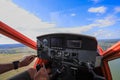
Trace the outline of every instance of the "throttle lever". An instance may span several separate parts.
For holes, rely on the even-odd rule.
[[[40,70],[41,66],[40,64],[37,64],[36,69],[38,72]]]

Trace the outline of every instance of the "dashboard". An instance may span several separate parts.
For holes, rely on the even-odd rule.
[[[77,34],[61,33],[53,33],[55,34],[50,34],[38,36],[37,39],[37,47],[38,51],[37,49],[38,53],[37,51],[38,56],[40,56],[42,58],[47,59],[55,57],[57,58],[61,58],[65,60],[77,59],[78,60],[82,62],[92,62],[94,65],[96,61],[96,56],[98,55],[97,48],[97,42],[95,38],[90,36],[83,35]],[[41,51],[44,47],[44,51],[41,52]]]

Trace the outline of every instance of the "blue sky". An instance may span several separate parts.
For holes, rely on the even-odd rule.
[[[92,36],[94,36],[98,39],[105,39],[116,38],[120,38],[120,0],[4,0],[0,0],[3,1],[4,6],[6,4],[8,8],[10,7],[12,8],[8,10],[6,7],[3,11],[9,11],[11,10],[13,12],[9,12],[14,16],[15,15],[14,19],[13,21],[11,16],[10,18],[10,14],[7,19],[3,19],[7,16],[1,18],[1,22],[2,21],[13,27],[15,29],[21,32],[27,36],[35,40],[35,37],[42,34],[58,32],[66,32],[73,33],[84,34]],[[7,15],[9,14],[4,14],[1,16]],[[30,27],[30,29],[25,28],[27,27]],[[22,19],[19,17],[23,16]],[[27,16],[29,17],[24,17]],[[33,20],[33,25],[32,23]],[[31,32],[31,36],[30,34]]]
[[[57,25],[57,27],[68,27],[79,26],[87,24],[91,23],[90,22],[89,18],[90,19],[95,19],[99,18],[98,19],[106,16],[110,14],[113,14],[114,10],[115,7],[120,6],[120,0],[115,0],[117,1],[111,0],[14,0],[12,1],[20,7],[28,11],[36,16],[40,18],[44,21],[51,22],[55,22]],[[93,7],[95,8],[100,7],[102,6],[107,8],[104,14],[94,13],[89,13],[88,10],[89,8]],[[117,16],[120,16],[120,15],[117,14]]]

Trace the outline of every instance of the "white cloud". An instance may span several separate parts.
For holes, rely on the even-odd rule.
[[[97,3],[101,0],[90,0],[93,1],[95,3]]]
[[[100,30],[98,30],[92,34],[94,36],[99,39],[115,39],[120,38],[119,36],[120,34],[120,30],[115,30],[115,32],[114,32],[110,30],[98,29]]]
[[[93,33],[94,36],[100,38],[100,37],[104,38],[108,38],[112,36],[112,33],[109,32],[102,29],[99,30]]]
[[[14,4],[10,1],[6,0],[0,0],[0,9],[1,7],[0,14],[0,20],[17,30],[22,33],[34,40],[36,39],[36,35],[37,36],[50,33],[54,33],[58,32],[57,33],[61,32],[66,33],[83,33],[88,31],[96,27],[107,27],[115,24],[116,22],[116,18],[115,20],[114,16],[108,16],[104,18],[95,20],[94,22],[93,20],[93,23],[86,25],[80,26],[76,26],[75,28],[75,26],[68,28],[70,27],[62,28],[55,27],[55,24],[52,24],[44,22],[40,19],[24,10],[20,8]],[[10,39],[8,41],[8,38],[4,38],[2,35],[2,39],[0,36],[0,43],[12,43],[16,42]],[[56,18],[58,18],[57,16]]]
[[[76,16],[76,14],[74,13],[72,13],[71,16]]]
[[[5,36],[0,34],[0,44],[7,44],[18,43],[18,42],[9,38]]]
[[[78,26],[74,27],[68,28],[70,27],[64,28],[53,28],[46,30],[44,30],[44,33],[55,32],[60,32],[69,33],[67,32],[72,33],[81,33],[86,32],[94,28],[99,27],[97,28],[107,27],[111,26],[115,24],[117,19],[116,20],[115,16],[107,16],[107,17],[100,19],[96,19],[98,20],[93,21],[93,23],[86,25],[80,26],[76,27]]]
[[[120,11],[120,6],[119,7],[115,7],[115,9],[114,7],[115,13],[119,13]]]
[[[37,32],[36,31],[43,29],[47,29],[56,27],[55,26],[55,24],[44,22],[43,21],[32,14],[17,6],[13,3],[12,2],[11,0],[0,0],[0,9],[1,7],[0,14],[0,21],[4,22],[5,23],[15,29],[27,36],[34,40],[35,40],[36,36],[37,36]],[[0,43],[4,41],[5,40],[1,40],[0,38]]]
[[[116,16],[109,15],[111,16],[108,16],[102,19],[98,19],[93,22],[97,25],[95,26],[101,27],[105,27],[110,26],[115,24],[117,20],[115,17]]]
[[[92,7],[88,9],[88,12],[94,13],[98,13],[102,14],[106,12],[107,8],[105,6],[102,6],[98,7]]]

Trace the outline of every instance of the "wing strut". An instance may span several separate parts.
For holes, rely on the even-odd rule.
[[[36,50],[36,42],[27,37],[14,29],[4,23],[0,21],[0,33],[10,38],[12,38],[12,39],[17,41],[23,44]]]

